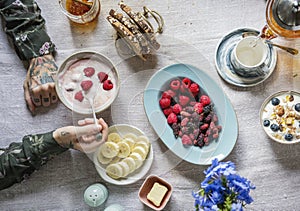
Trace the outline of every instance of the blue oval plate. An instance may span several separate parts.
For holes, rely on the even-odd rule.
[[[175,64],[166,67],[160,70],[153,75],[148,83],[144,92],[144,106],[146,114],[152,126],[157,134],[166,146],[175,154],[182,159],[193,164],[204,165],[210,165],[212,160],[216,157],[219,161],[227,157],[232,150],[236,142],[238,134],[238,125],[236,115],[232,105],[222,89],[218,86],[214,80],[201,70],[193,66],[185,64]],[[174,78],[178,78],[179,77],[188,77],[199,85],[210,97],[214,105],[214,109],[218,116],[219,125],[223,126],[220,135],[217,141],[214,141],[207,146],[201,148],[194,146],[184,146],[181,142],[180,138],[176,139],[171,128],[167,123],[166,119],[159,105],[159,100],[167,82]]]

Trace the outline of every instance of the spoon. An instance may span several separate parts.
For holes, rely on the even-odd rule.
[[[95,109],[94,107],[94,103],[95,93],[90,93],[90,94],[89,96],[86,92],[85,95],[85,96],[89,102],[92,110],[92,113],[95,125],[98,126],[98,122],[97,124],[98,121],[96,115]],[[97,134],[97,141],[100,140],[98,141],[102,140],[102,133],[98,133],[100,134]]]
[[[269,40],[265,40],[266,42],[267,43],[271,45],[279,48],[286,51],[287,52],[293,55],[296,55],[300,52],[296,49],[285,46],[279,45],[274,43]],[[242,33],[242,36],[243,38],[249,36],[258,36],[257,33],[253,32],[246,32]]]

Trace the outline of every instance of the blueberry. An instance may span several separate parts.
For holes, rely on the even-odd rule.
[[[266,119],[266,120],[263,121],[263,125],[266,127],[268,127],[270,125],[270,121]]]
[[[273,132],[277,132],[279,130],[279,126],[276,124],[272,124],[270,127],[270,128]]]
[[[295,110],[298,112],[300,112],[300,103],[297,103],[295,106]]]
[[[291,134],[286,134],[285,136],[285,140],[290,141],[293,139],[293,135]]]
[[[272,100],[271,101],[273,106],[279,105],[280,101],[278,98],[272,98]]]

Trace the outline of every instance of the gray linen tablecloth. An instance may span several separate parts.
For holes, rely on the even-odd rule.
[[[299,198],[300,182],[300,145],[283,145],[274,142],[267,137],[259,123],[259,109],[265,98],[274,93],[283,90],[291,90],[300,91],[300,56],[291,56],[279,49],[277,66],[270,78],[261,84],[251,88],[240,88],[228,84],[218,76],[214,63],[215,50],[221,37],[236,28],[249,27],[260,30],[265,24],[265,10],[266,2],[262,0],[233,0],[229,1],[209,0],[137,1],[129,0],[125,2],[136,10],[141,10],[144,5],[156,10],[165,18],[165,32],[157,38],[162,45],[156,58],[146,64],[136,59],[123,60],[116,51],[114,42],[115,32],[105,18],[111,8],[118,8],[117,1],[101,1],[102,6],[100,16],[94,30],[86,31],[73,27],[59,9],[58,1],[38,1],[45,19],[48,31],[57,47],[57,63],[61,64],[66,57],[79,50],[95,50],[109,57],[118,68],[121,80],[121,89],[118,98],[109,109],[98,115],[104,118],[110,125],[124,123],[133,125],[144,131],[153,142],[154,161],[148,174],[157,174],[172,184],[175,189],[165,210],[193,210],[194,203],[191,191],[196,188],[204,177],[203,171],[207,166],[199,166],[182,161],[169,151],[152,129],[145,114],[143,106],[143,91],[152,74],[166,65],[181,62],[193,64],[205,70],[221,87],[227,95],[233,105],[237,115],[239,127],[239,135],[234,149],[226,159],[235,162],[239,174],[251,180],[257,187],[251,194],[255,200],[246,210],[298,210],[300,206]],[[0,210],[88,210],[89,208],[83,201],[83,192],[91,183],[104,182],[110,191],[105,206],[115,203],[123,205],[126,210],[151,210],[138,200],[138,191],[144,179],[133,184],[121,187],[105,183],[97,173],[91,160],[85,155],[76,151],[67,151],[44,166],[27,180],[0,193]],[[36,116],[31,115],[25,105],[22,86],[26,71],[8,43],[4,31],[0,36],[0,94],[0,121],[1,147],[7,146],[13,141],[20,140],[25,134],[46,132],[62,126],[74,124],[79,117],[75,115],[61,103],[46,110],[40,110]],[[298,40],[289,41],[277,38],[277,42],[300,48],[300,44]]]

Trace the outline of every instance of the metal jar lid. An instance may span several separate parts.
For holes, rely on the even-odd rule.
[[[300,0],[275,0],[272,6],[272,13],[274,18],[278,25],[284,29],[294,31],[300,30]]]

